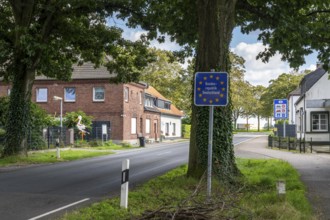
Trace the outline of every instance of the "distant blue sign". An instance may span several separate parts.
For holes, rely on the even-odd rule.
[[[228,103],[228,74],[225,72],[197,72],[195,75],[194,99],[195,106],[226,106]]]
[[[287,119],[288,117],[288,100],[284,99],[275,99],[274,102],[274,116],[275,120],[280,119]]]

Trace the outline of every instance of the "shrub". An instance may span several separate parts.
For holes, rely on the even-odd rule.
[[[191,125],[187,124],[182,124],[182,137],[185,138],[190,138],[190,135]]]

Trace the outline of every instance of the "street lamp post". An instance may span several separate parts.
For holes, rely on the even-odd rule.
[[[60,141],[62,138],[62,134],[63,120],[62,116],[63,108],[63,98],[61,97],[55,96],[53,97],[54,101],[58,101],[59,99],[60,103],[60,134],[58,140],[55,142],[57,142],[56,145],[59,146],[60,145]],[[57,146],[57,157],[59,160],[60,156],[59,148]]]
[[[61,97],[55,96],[52,98],[56,101],[60,100],[60,126],[62,130],[63,124],[62,120],[63,121],[62,117],[63,107],[63,98]]]

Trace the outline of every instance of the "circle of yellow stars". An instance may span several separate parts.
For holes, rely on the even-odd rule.
[[[198,97],[201,98],[202,98],[203,102],[206,103],[213,104],[215,101],[215,103],[219,103],[220,99],[224,98],[225,96],[226,88],[222,87],[221,90],[223,93],[220,92],[219,97],[212,99],[203,98],[203,94],[201,93],[198,94]],[[202,91],[202,89],[201,87],[206,80],[207,82],[207,76],[202,77],[203,81],[199,81],[198,84],[197,91],[200,92]],[[224,86],[225,82],[224,81],[220,81],[220,77],[218,76],[215,77],[216,81],[219,81],[219,84],[223,86]],[[209,78],[212,79],[214,78],[214,75],[210,75]]]

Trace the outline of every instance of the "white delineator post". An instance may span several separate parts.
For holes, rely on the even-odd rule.
[[[121,187],[121,194],[120,207],[127,209],[128,203],[128,199],[129,181],[129,159],[125,159],[127,160],[122,161],[122,170]]]
[[[56,155],[57,159],[60,159],[60,148],[58,147],[56,147]]]

